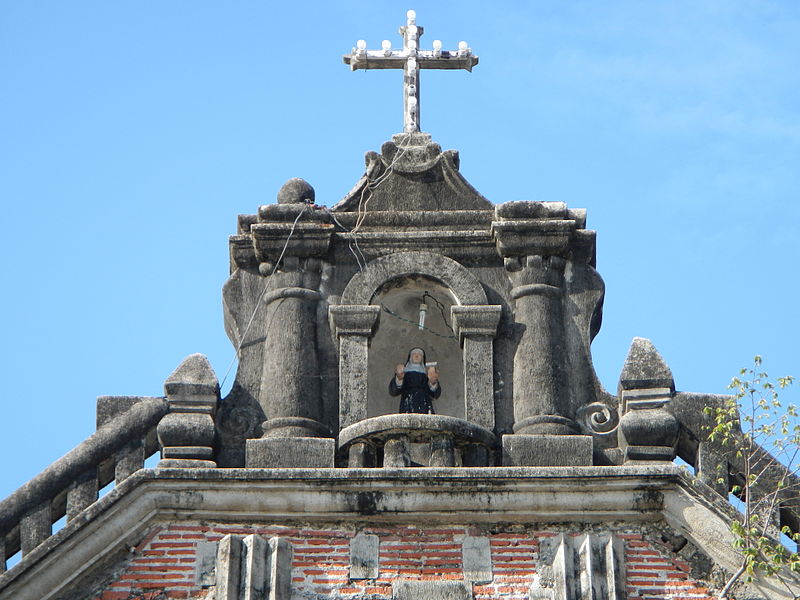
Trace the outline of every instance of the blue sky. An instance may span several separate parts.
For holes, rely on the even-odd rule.
[[[650,337],[672,368],[679,390],[722,392],[733,374],[760,352],[770,373],[800,375],[796,347],[800,336],[797,231],[800,184],[800,92],[796,73],[800,44],[800,5],[792,1],[445,2],[297,3],[182,1],[0,2],[0,229],[0,258],[5,281],[1,300],[4,427],[0,492],[2,498],[88,436],[93,430],[96,395],[161,395],[164,378],[190,353],[205,352],[221,379],[234,354],[222,328],[221,288],[228,274],[227,237],[235,232],[236,216],[273,201],[284,180],[302,176],[316,188],[318,202],[329,206],[341,199],[363,173],[363,155],[401,130],[401,80],[397,71],[351,73],[340,59],[362,37],[375,49],[385,37],[395,42],[407,8],[417,9],[423,48],[440,38],[447,49],[466,39],[481,60],[473,72],[423,72],[421,124],[443,147],[460,149],[463,175],[490,201],[550,200],[588,209],[588,226],[598,231],[598,268],[607,285],[603,327],[592,348],[600,381],[613,391],[632,337]]]

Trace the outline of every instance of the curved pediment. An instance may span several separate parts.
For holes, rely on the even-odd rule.
[[[398,211],[421,210],[431,211],[454,210],[477,210],[492,209],[493,205],[468,183],[459,171],[459,156],[456,150],[442,151],[438,143],[432,142],[429,134],[418,133],[414,134],[399,134],[382,146],[381,153],[369,152],[365,155],[366,172],[353,189],[332,210],[337,212],[358,211]]]

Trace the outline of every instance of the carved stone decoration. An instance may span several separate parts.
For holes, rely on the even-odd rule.
[[[642,338],[634,338],[621,374],[619,384],[623,415],[620,424],[620,430],[624,438],[625,452],[625,461],[672,461],[675,456],[680,425],[676,418],[665,409],[674,394],[674,382],[671,371],[661,356],[649,340]]]
[[[596,447],[603,448],[611,448],[617,446],[617,430],[620,419],[618,410],[613,406],[600,402],[596,402],[580,408],[577,412],[576,418],[582,429],[593,436]]]
[[[562,534],[556,537],[545,540],[541,543],[540,556],[547,567],[543,568],[542,581],[545,587],[535,586],[530,591],[531,598],[541,598],[547,595],[556,600],[627,600],[628,596],[626,586],[624,545],[622,540],[611,534],[588,533],[576,536]]]
[[[489,210],[493,205],[470,185],[459,171],[459,156],[457,150],[442,151],[440,144],[432,142],[430,134],[420,132],[409,134],[400,134],[383,144],[380,154],[370,151],[365,155],[366,173],[344,199],[331,209],[336,212],[355,211],[368,199],[371,211],[426,210]]]
[[[379,318],[380,306],[370,305],[376,293],[387,283],[409,277],[427,277],[438,282],[451,293],[457,304],[452,306],[451,316],[462,351],[464,379],[464,415],[466,420],[491,430],[495,424],[493,393],[492,347],[502,310],[501,306],[489,304],[484,290],[479,281],[470,271],[454,260],[431,252],[414,251],[396,253],[375,259],[349,281],[342,294],[340,305],[329,307],[329,317],[339,342],[340,428],[348,427],[367,417],[366,403],[367,389],[358,372],[366,362],[370,337]]]
[[[291,590],[291,573],[292,551],[291,543],[287,540],[279,537],[273,537],[268,540],[255,534],[245,536],[230,534],[220,540],[217,553],[215,573],[215,600],[283,600],[289,598]]]
[[[216,467],[214,456],[215,425],[214,418],[219,400],[219,383],[208,360],[203,354],[193,354],[186,358],[167,379],[164,386],[170,412],[162,418],[157,427],[158,438],[161,448],[162,460],[158,463],[159,468],[203,468]]]

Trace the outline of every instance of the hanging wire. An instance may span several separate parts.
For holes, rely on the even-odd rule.
[[[378,303],[384,311],[393,317],[401,321],[409,323],[415,326],[415,327],[419,327],[418,323],[414,321],[405,318],[391,310],[386,305],[381,302]],[[454,335],[447,335],[441,334],[437,332],[426,326],[422,326],[421,329],[425,330],[434,335],[441,338],[448,339],[456,339]]]
[[[431,299],[438,307],[442,317],[442,319],[447,329],[451,331],[451,333],[455,334],[453,329],[448,322],[445,312],[445,306],[438,299],[433,296],[427,291],[424,291],[422,298],[422,302],[424,302],[426,297]],[[453,338],[454,336],[448,336]]]

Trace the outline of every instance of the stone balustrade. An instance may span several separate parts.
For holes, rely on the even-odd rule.
[[[453,467],[458,466],[493,466],[493,451],[497,446],[497,439],[491,431],[473,423],[451,416],[409,413],[385,415],[366,419],[343,429],[340,433],[338,443],[340,455],[347,456],[347,466],[352,468],[381,466],[387,468],[419,466]]]
[[[144,466],[145,459],[159,450],[155,427],[168,411],[166,399],[154,397],[124,397],[120,399],[131,406],[101,425],[94,434],[13,493],[0,504],[0,573],[5,571],[7,559],[21,551],[23,557],[52,535],[52,525],[66,515],[68,522],[98,499],[98,491],[113,481],[117,484]]]

